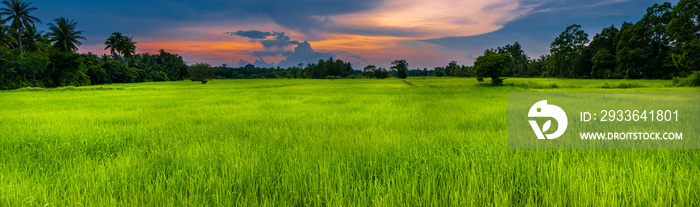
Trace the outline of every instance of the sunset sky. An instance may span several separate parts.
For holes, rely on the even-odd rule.
[[[455,59],[459,64],[472,65],[474,59],[486,49],[493,48],[518,41],[529,56],[534,58],[549,52],[549,46],[553,39],[571,24],[580,24],[591,38],[603,28],[612,25],[619,27],[624,22],[638,21],[645,13],[646,8],[664,1],[634,0],[555,1],[551,0],[433,0],[429,1],[409,0],[312,0],[306,1],[272,0],[242,1],[133,0],[111,1],[44,0],[32,2],[39,9],[31,13],[42,20],[43,25],[38,25],[39,29],[48,30],[46,24],[59,17],[76,20],[86,39],[78,52],[105,53],[103,41],[113,32],[118,31],[135,39],[138,53],[148,52],[153,53],[161,49],[182,55],[188,64],[204,62],[217,66],[223,64],[234,66],[253,62],[257,66],[287,66],[316,61],[330,56],[352,62],[357,70],[368,64],[386,67],[395,59],[406,59],[412,68],[430,68],[445,65]],[[669,1],[675,5],[678,1]]]

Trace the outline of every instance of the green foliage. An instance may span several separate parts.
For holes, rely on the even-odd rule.
[[[586,43],[588,43],[588,34],[582,30],[580,25],[575,24],[568,27],[551,43],[550,51],[552,55],[552,61],[550,62],[552,65],[550,76],[561,77],[576,77],[577,73],[574,66],[575,60],[581,55]]]
[[[475,71],[478,82],[483,82],[483,78],[492,78],[492,85],[502,85],[503,79],[499,78],[502,77],[512,65],[513,63],[512,57],[506,54],[500,54],[490,50],[487,50],[483,55],[477,58],[474,64]]]
[[[647,9],[647,14],[639,21],[633,24],[625,23],[620,29],[618,36],[617,52],[618,72],[624,74],[625,78],[670,78],[677,75],[677,69],[673,67],[669,59],[670,41],[666,32],[667,25],[671,19],[671,12],[672,8],[670,3],[665,3],[661,5],[656,4]]]
[[[73,53],[58,52],[54,52],[49,55],[49,62],[47,68],[48,77],[45,81],[47,86],[51,87],[62,86],[82,86],[90,84],[90,77],[86,75],[84,70],[81,66],[83,61],[81,55]]]
[[[528,65],[527,65],[529,58],[522,49],[520,43],[516,42],[512,45],[508,44],[502,47],[496,47],[496,51],[501,54],[506,54],[510,55],[513,59],[513,64],[509,67],[508,71],[503,76],[511,76],[515,77],[530,76],[527,73],[528,69]]]
[[[678,76],[684,76],[695,70],[696,71],[700,70],[700,1],[696,0],[681,0],[673,9],[671,16],[673,17],[668,24],[667,34],[670,40],[674,42],[674,46],[671,50],[671,57],[673,64],[678,70]]]
[[[692,74],[689,75],[683,78],[677,77],[676,76],[673,80],[673,85],[675,86],[679,86],[683,87],[684,86],[691,87],[695,87],[700,86],[700,71],[693,71]]]
[[[610,53],[607,49],[600,49],[592,58],[593,65],[592,69],[591,76],[597,78],[621,78],[621,75],[618,73],[612,73],[616,66],[615,57],[614,55]]]
[[[188,72],[192,81],[201,81],[203,85],[204,84],[210,79],[214,78],[216,73],[216,68],[212,68],[209,64],[203,63],[198,63],[194,65],[193,65],[188,68]]]
[[[362,74],[364,75],[362,76],[372,79],[372,78],[381,79],[385,79],[385,78],[389,77],[390,72],[388,71],[384,68],[378,68],[374,65],[367,65],[363,70]]]
[[[320,59],[317,64],[308,64],[304,71],[304,76],[307,78],[314,78],[337,77],[345,77],[355,74],[351,63],[338,59],[334,60],[332,57],[326,60]]]
[[[445,74],[444,70],[435,70],[434,75],[437,77],[441,77],[445,76]]]

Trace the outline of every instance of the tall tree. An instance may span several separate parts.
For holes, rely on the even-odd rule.
[[[581,25],[575,24],[568,27],[551,43],[550,50],[552,57],[553,70],[551,76],[568,77],[576,77],[576,72],[573,64],[576,59],[581,53],[587,42],[588,44],[588,34],[581,30]]]
[[[671,58],[674,65],[679,71],[679,76],[685,76],[689,74],[694,70],[699,70],[698,66],[700,65],[700,0],[681,0],[673,9],[672,14],[672,18],[668,24],[667,29],[667,34],[672,42],[673,46],[671,50]]]
[[[134,45],[137,43],[132,40],[132,37],[124,37],[123,43],[123,47],[121,51],[125,59],[126,68],[127,67],[129,67],[129,58],[131,58],[131,57],[133,53],[134,55],[136,46]]]
[[[671,3],[664,3],[663,5],[655,4],[647,9],[647,12],[641,20],[633,24],[629,23],[622,24],[617,36],[618,41],[616,49],[616,55],[618,66],[617,71],[626,78],[669,78],[673,76],[677,73],[671,62],[668,54],[670,47],[670,41],[666,34],[666,26],[669,22],[671,18]]]
[[[588,51],[591,55],[590,60],[592,64],[592,67],[590,71],[590,76],[593,78],[614,78],[612,77],[605,77],[606,70],[610,70],[609,74],[612,74],[617,64],[614,56],[616,53],[616,45],[618,41],[617,36],[618,30],[613,24],[611,26],[602,30],[601,33],[595,35],[590,43],[588,47]]]
[[[11,21],[11,27],[16,30],[18,35],[17,39],[19,43],[20,51],[20,60],[24,59],[23,58],[22,38],[21,37],[23,29],[29,27],[36,22],[41,23],[39,19],[29,14],[31,12],[37,10],[37,8],[31,6],[32,3],[26,3],[20,0],[5,0],[1,3],[6,7],[4,8],[0,8],[0,15],[4,15],[8,17],[3,20],[6,21]]]
[[[407,78],[407,73],[409,65],[408,64],[406,61],[407,60],[395,60],[390,64],[394,65],[391,67],[391,70],[396,70],[398,78],[403,79]]]
[[[73,52],[78,50],[78,48],[81,44],[80,40],[87,40],[85,37],[81,36],[82,30],[77,30],[77,22],[61,17],[53,20],[56,24],[52,23],[48,23],[50,31],[48,34],[50,37],[50,41],[53,42],[53,47],[59,51],[66,52]]]

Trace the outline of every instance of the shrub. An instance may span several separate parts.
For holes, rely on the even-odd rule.
[[[700,71],[694,71],[693,73],[683,78],[679,77],[674,77],[672,85],[676,86],[681,87],[691,87],[700,86]]]

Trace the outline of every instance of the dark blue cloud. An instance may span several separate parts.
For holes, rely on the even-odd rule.
[[[283,67],[289,67],[296,66],[301,63],[304,64],[316,62],[320,59],[326,59],[330,57],[336,57],[336,55],[331,53],[315,52],[308,41],[301,42],[293,40],[283,32],[265,32],[253,30],[247,31],[227,32],[224,34],[241,36],[250,38],[251,40],[260,42],[263,46],[263,50],[249,52],[248,54],[259,58],[254,65],[261,67],[268,64],[261,57],[273,57],[282,56],[286,58],[276,65]],[[296,45],[293,51],[285,49],[292,45]],[[239,61],[239,65],[248,63],[249,62]],[[358,55],[358,59],[362,59]]]
[[[252,63],[248,62],[244,60],[240,59],[238,63],[238,67],[244,67],[248,65],[249,64],[256,66],[256,67],[271,68],[275,66],[273,63],[268,63],[262,58],[258,58]]]
[[[231,36],[235,35],[239,36],[246,37],[253,39],[264,39],[273,34],[270,32],[263,32],[255,30],[246,31],[240,30],[241,31],[233,32],[226,32],[225,34],[231,35]]]
[[[336,57],[336,55],[331,53],[316,52],[312,49],[310,44],[306,41],[300,43],[295,47],[294,52],[288,55],[285,60],[282,60],[278,65],[282,67],[289,67],[294,66],[300,64],[304,64],[317,62],[321,59],[327,59],[330,57]]]
[[[273,49],[284,49],[290,46],[299,44],[299,41],[292,41],[289,36],[288,36],[283,32],[274,32],[276,31],[269,32],[265,32],[254,30],[245,31],[241,30],[236,32],[227,32],[223,33],[233,36],[234,35],[250,38],[252,42],[260,42],[266,50]]]

